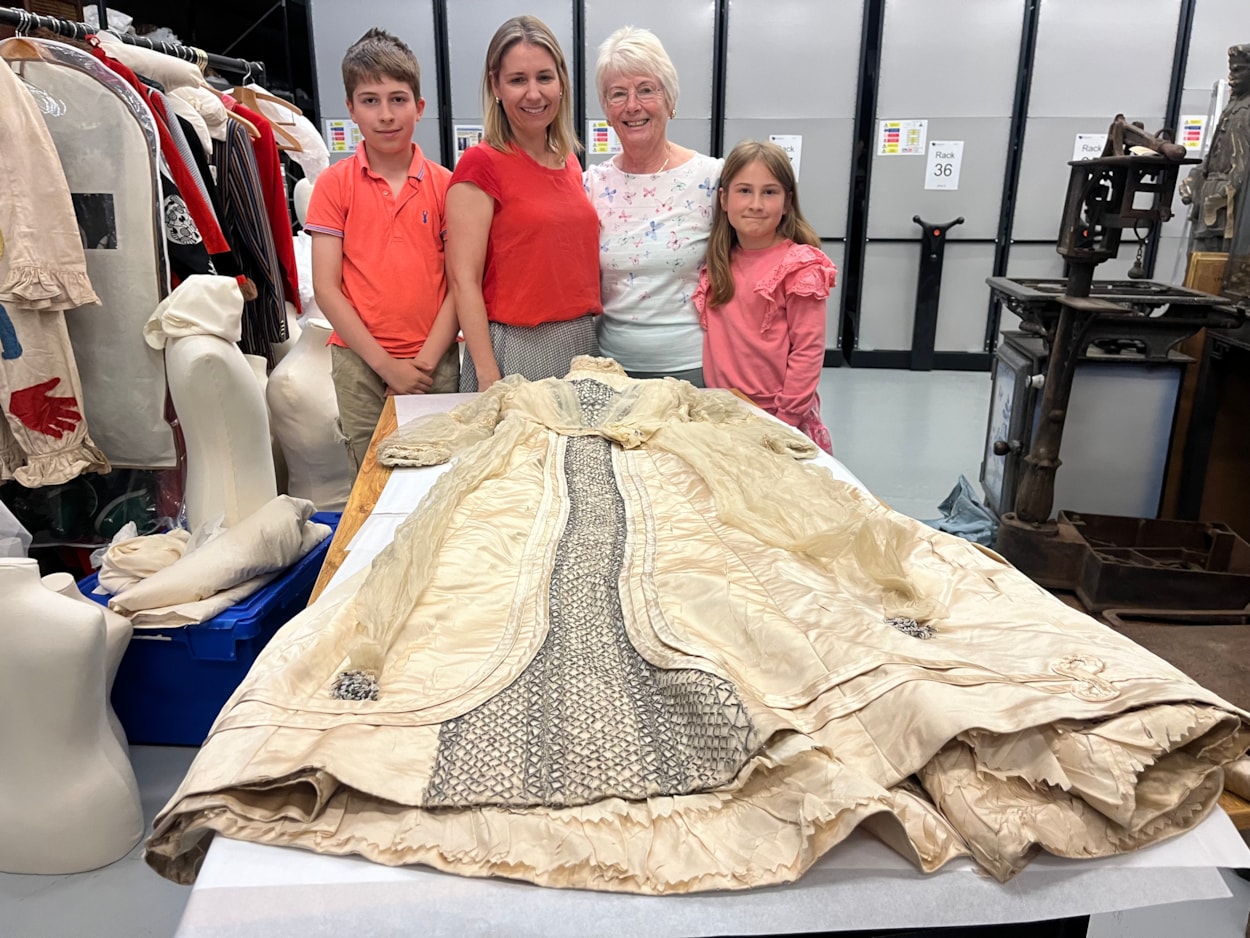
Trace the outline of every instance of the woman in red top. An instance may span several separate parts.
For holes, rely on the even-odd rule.
[[[450,288],[467,348],[460,391],[483,391],[505,374],[518,373],[532,380],[564,376],[574,355],[598,353],[593,316],[601,311],[598,268],[598,218],[583,189],[580,166],[573,151],[581,149],[573,125],[567,66],[560,47],[548,27],[532,16],[517,16],[500,26],[488,47],[483,85],[486,112],[483,141],[463,154],[452,177],[446,201],[446,262]]]

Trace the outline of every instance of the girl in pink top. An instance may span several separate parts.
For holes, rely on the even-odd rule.
[[[746,141],[736,146],[724,162],[705,265],[693,299],[704,330],[703,365],[706,387],[735,388],[760,407],[798,429],[832,455],[830,434],[821,420],[817,389],[825,352],[826,302],[837,275],[834,265],[819,248],[820,239],[800,212],[793,169],[785,152],[773,143]]]

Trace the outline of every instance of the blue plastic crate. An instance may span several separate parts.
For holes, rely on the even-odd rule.
[[[258,655],[280,627],[305,608],[332,540],[332,534],[274,581],[221,614],[202,623],[180,627],[136,630],[126,651],[113,686],[112,703],[131,743],[201,745],[222,706],[242,681]],[[99,574],[93,574],[78,583],[81,593],[98,602],[105,604],[109,596],[94,594]],[[316,513],[311,519],[337,529],[340,513]]]

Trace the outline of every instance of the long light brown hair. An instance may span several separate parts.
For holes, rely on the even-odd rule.
[[[515,138],[506,114],[494,95],[493,83],[498,81],[504,55],[514,46],[522,42],[541,48],[548,52],[554,61],[562,93],[555,118],[545,131],[548,150],[565,160],[574,151],[580,152],[582,148],[574,127],[569,74],[565,59],[555,36],[543,22],[532,16],[522,15],[510,19],[499,27],[488,46],[482,85],[484,117],[483,135],[486,142],[497,150],[506,151]]]
[[[819,248],[821,243],[818,235],[801,213],[793,169],[786,152],[774,143],[748,140],[734,147],[723,164],[708,245],[706,262],[710,288],[708,302],[711,307],[721,306],[734,297],[734,286],[730,263],[732,251],[738,244],[738,237],[721,205],[733,181],[749,164],[758,161],[781,185],[786,195],[786,206],[777,230],[781,236],[794,242]]]

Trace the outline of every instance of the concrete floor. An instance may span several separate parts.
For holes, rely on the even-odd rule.
[[[952,372],[919,373],[845,368],[826,370],[821,382],[822,412],[833,437],[835,453],[876,494],[897,510],[923,520],[939,516],[937,507],[964,474],[977,490],[990,390],[989,374]],[[0,938],[72,938],[133,938],[174,935],[191,889],[170,884],[145,866],[138,846],[127,857],[101,870],[70,876],[28,876],[0,874]],[[1228,876],[1234,899],[1170,907],[1166,916],[1147,913],[1107,916],[1091,925],[1091,937],[1197,934],[1207,938],[1241,938],[1250,906],[1250,883]],[[135,746],[131,752],[148,824],[175,790],[196,752],[195,748]],[[1152,929],[1166,920],[1176,926],[1171,931]]]

